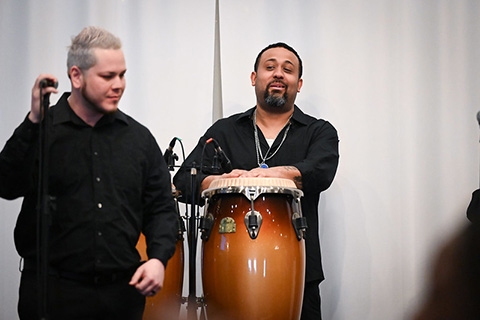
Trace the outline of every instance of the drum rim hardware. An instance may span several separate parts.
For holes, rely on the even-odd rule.
[[[248,200],[251,200],[253,195],[253,200],[257,200],[255,199],[262,194],[269,193],[277,194],[276,193],[291,195],[296,199],[300,199],[303,195],[303,191],[295,188],[282,187],[274,186],[228,186],[230,187],[217,188],[213,188],[207,189],[202,192],[202,197],[208,201],[208,198],[217,194],[239,193],[244,195]]]
[[[202,196],[205,200],[204,216],[200,218],[199,228],[202,233],[201,239],[207,241],[211,234],[215,219],[211,213],[208,213],[209,201],[213,196],[221,194],[242,194],[251,202],[251,210],[245,214],[244,222],[251,239],[256,239],[262,224],[263,218],[260,212],[256,211],[254,205],[254,201],[262,194],[281,194],[293,196],[293,206],[294,212],[292,215],[292,223],[298,240],[304,239],[306,234],[307,224],[306,218],[302,214],[300,199],[303,195],[303,191],[295,188],[272,186],[227,186],[229,187],[213,188],[207,189],[202,192]]]

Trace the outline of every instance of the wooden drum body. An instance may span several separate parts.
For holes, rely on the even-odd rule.
[[[163,287],[154,297],[146,297],[146,302],[143,320],[165,320],[178,319],[182,302],[183,279],[184,269],[184,255],[182,219],[179,214],[178,216],[179,227],[175,253],[168,262],[165,274]],[[142,233],[137,244],[137,249],[139,252],[142,260],[146,261],[148,258],[146,251],[146,242],[145,237]],[[177,213],[179,212],[177,198],[174,193],[174,198],[176,203]]]
[[[256,178],[238,179],[225,179],[205,190],[202,195],[208,200],[203,219],[208,227],[202,233],[202,275],[204,298],[208,320],[225,319],[300,319],[304,287],[305,269],[305,247],[302,228],[297,228],[299,221],[305,221],[301,215],[300,198],[303,194],[290,180]]]

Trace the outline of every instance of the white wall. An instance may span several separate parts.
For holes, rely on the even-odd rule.
[[[407,319],[421,297],[430,260],[436,249],[465,219],[465,209],[479,182],[478,127],[475,117],[480,107],[480,21],[480,3],[475,0],[440,1],[394,0],[339,0],[297,1],[246,0],[242,1],[220,1],[221,44],[224,116],[239,112],[254,105],[255,99],[249,78],[257,52],[270,43],[284,41],[296,48],[304,62],[304,85],[297,99],[298,106],[308,113],[331,121],[339,131],[341,158],[337,177],[331,188],[322,195],[320,232],[327,280],[321,285],[324,319]],[[1,0],[0,5],[0,68],[2,75],[0,90],[0,147],[28,112],[31,86],[39,72],[50,72],[60,77],[60,91],[69,90],[65,64],[69,39],[87,25],[101,25],[122,38],[127,61],[127,90],[120,107],[151,129],[163,150],[174,136],[181,138],[188,153],[211,122],[214,36],[214,1],[136,1],[132,0],[114,1],[53,1]],[[0,319],[15,319],[19,273],[12,233],[21,201],[0,201]]]

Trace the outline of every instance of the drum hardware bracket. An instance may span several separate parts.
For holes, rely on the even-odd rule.
[[[201,308],[205,307],[206,304],[205,299],[204,297],[196,297],[196,301],[197,307]]]
[[[262,222],[263,218],[261,214],[257,211],[255,211],[254,205],[254,201],[258,196],[259,195],[257,191],[257,190],[252,189],[248,189],[251,205],[251,210],[246,214],[244,219],[246,227],[251,238],[252,239],[256,239],[258,235]]]
[[[201,217],[200,219],[199,228],[202,232],[202,234],[201,238],[206,241],[209,239],[212,229],[214,222],[214,218],[212,214],[210,213],[204,217]]]
[[[302,238],[305,239],[306,233],[306,229],[308,228],[307,221],[306,217],[303,217],[301,208],[300,203],[300,198],[297,198],[293,200],[293,208],[294,212],[292,215],[292,224],[294,228],[297,238],[300,241]]]
[[[296,212],[292,215],[292,223],[296,233],[297,237],[298,240],[305,239],[305,232],[308,226],[307,227],[307,222],[306,218],[301,216]]]
[[[177,240],[181,240],[185,237],[183,236],[186,230],[186,229],[183,219],[182,221],[182,217],[179,217],[178,222],[178,227]],[[177,211],[178,212],[179,212],[178,208]]]
[[[262,222],[263,219],[261,214],[257,211],[251,210],[245,216],[245,217],[244,221],[251,239],[256,239],[258,235]]]

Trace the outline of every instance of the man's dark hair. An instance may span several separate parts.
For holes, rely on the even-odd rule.
[[[273,48],[277,48],[279,47],[284,48],[290,51],[298,58],[299,62],[299,79],[300,79],[303,73],[303,66],[302,61],[300,57],[296,51],[290,46],[282,42],[278,42],[278,43],[271,44],[260,51],[255,61],[254,67],[254,71],[257,72],[260,59],[261,55],[266,51]]]

